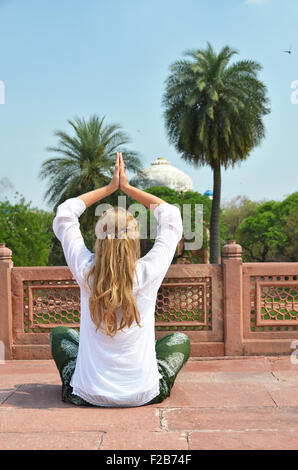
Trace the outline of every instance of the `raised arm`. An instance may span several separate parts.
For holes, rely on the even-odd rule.
[[[128,195],[148,208],[153,211],[160,204],[166,202],[160,198],[130,185],[127,180],[125,167],[122,156],[120,152],[119,169],[119,177],[120,189]]]
[[[81,286],[84,282],[84,273],[85,268],[92,260],[93,254],[89,251],[85,245],[83,237],[80,230],[79,218],[88,207],[114,192],[119,186],[119,155],[117,154],[113,178],[109,184],[103,187],[86,193],[74,198],[70,198],[58,206],[56,215],[53,221],[53,231],[61,243],[67,264],[75,278]]]
[[[79,218],[86,209],[85,203],[79,198],[72,198],[68,199],[58,206],[56,215],[53,221],[53,230],[56,236],[61,243],[66,261],[74,277],[80,285],[83,283],[83,270],[84,266],[90,260],[92,255],[85,245],[83,237],[80,230]]]
[[[77,197],[85,203],[86,208],[87,208],[105,197],[111,194],[119,188],[119,177],[120,157],[120,153],[117,152],[115,165],[113,177],[110,183],[105,186],[86,193]]]
[[[158,289],[173,259],[177,245],[182,236],[183,230],[182,220],[179,208],[166,202],[162,199],[158,197],[134,187],[129,184],[127,180],[122,155],[120,155],[120,169],[119,173],[120,179],[120,188],[127,194],[139,202],[152,210],[157,222],[157,234],[154,245],[150,251],[138,261],[142,264],[142,286],[146,285],[152,289],[151,293]]]

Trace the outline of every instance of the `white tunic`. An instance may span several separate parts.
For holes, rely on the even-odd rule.
[[[53,222],[53,230],[62,245],[66,261],[80,288],[81,302],[80,333],[79,347],[75,370],[70,383],[74,393],[93,405],[102,406],[139,406],[145,404],[159,394],[159,379],[163,376],[158,372],[155,348],[155,307],[158,290],[166,274],[171,263],[178,243],[182,236],[183,228],[180,210],[174,205],[164,202],[157,206],[153,212],[157,222],[157,234],[154,245],[148,253],[137,261],[136,269],[139,281],[139,287],[135,275],[133,293],[140,313],[142,329],[134,321],[130,328],[126,327],[112,338],[96,328],[90,316],[89,305],[89,298],[90,292],[85,282],[86,274],[94,262],[95,255],[88,250],[81,234],[78,218],[86,209],[85,203],[79,198],[72,198],[67,200],[58,207],[56,216]],[[120,325],[121,309],[118,309],[118,320]]]

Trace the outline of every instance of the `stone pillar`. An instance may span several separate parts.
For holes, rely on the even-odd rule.
[[[222,252],[223,280],[224,292],[224,331],[225,353],[226,356],[232,356],[243,355],[243,328],[242,323],[243,319],[242,304],[243,300],[242,291],[242,248],[235,240],[231,240],[228,244],[224,245]]]
[[[12,306],[11,283],[11,270],[13,266],[12,257],[12,251],[4,245],[6,243],[0,243],[0,340],[4,346],[4,358],[0,358],[0,360],[8,360],[12,359]]]

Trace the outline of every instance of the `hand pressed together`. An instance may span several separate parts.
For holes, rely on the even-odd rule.
[[[109,185],[115,191],[120,188],[122,190],[128,186],[128,184],[125,167],[123,159],[122,154],[121,152],[117,152],[116,157],[115,167],[114,170],[113,177]]]
[[[148,208],[153,210],[155,206],[160,204],[164,202],[162,199],[133,186],[129,183],[127,179],[125,167],[123,159],[121,152],[117,152],[115,166],[111,182],[107,185],[97,189],[88,192],[77,197],[83,200],[87,208],[91,206],[91,205],[108,196],[114,192],[119,188],[129,196],[142,204]]]

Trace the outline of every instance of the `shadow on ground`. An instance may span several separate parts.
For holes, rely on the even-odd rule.
[[[75,405],[64,403],[61,398],[61,385],[38,383],[31,383],[29,384],[16,384],[14,390],[4,389],[0,389],[0,394],[9,394],[9,396],[4,400],[2,404],[8,406],[12,406],[18,408],[44,409],[59,408],[74,407]]]

